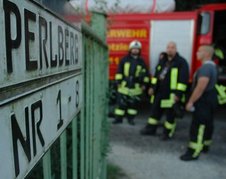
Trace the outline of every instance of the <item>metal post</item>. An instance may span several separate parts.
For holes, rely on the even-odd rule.
[[[61,134],[60,139],[60,150],[61,166],[61,179],[67,179],[67,139],[66,130]]]
[[[43,161],[43,169],[44,179],[51,179],[52,178],[51,175],[51,156],[50,151],[49,149],[45,155],[44,154]]]
[[[102,13],[94,12],[92,14],[91,23],[91,27],[94,31],[100,38],[104,43],[106,40],[106,15]]]

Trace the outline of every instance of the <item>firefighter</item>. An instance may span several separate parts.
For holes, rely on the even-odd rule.
[[[217,64],[218,63],[220,67],[223,66],[225,67],[226,65],[225,52],[226,54],[224,47],[223,49],[223,45],[220,45],[223,43],[219,42],[214,46],[214,52],[213,57],[216,62],[217,60]]]
[[[184,161],[196,160],[199,156],[201,151],[204,152],[208,152],[211,141],[213,130],[213,119],[214,111],[217,105],[217,93],[215,87],[217,80],[217,69],[215,63],[211,60],[213,55],[214,51],[213,47],[209,45],[204,45],[199,47],[197,54],[197,58],[201,61],[202,65],[197,71],[194,76],[193,81],[192,89],[192,93],[186,105],[186,111],[193,111],[193,117],[190,128],[190,141],[186,153],[179,158]]]
[[[149,90],[149,94],[151,97],[151,101],[152,105],[151,109],[151,113],[146,126],[139,132],[143,135],[155,135],[161,117],[164,110],[166,113],[166,120],[164,123],[164,128],[162,138],[163,141],[169,139],[173,136],[176,126],[176,120],[175,122],[176,114],[174,109],[174,105],[180,103],[185,100],[185,94],[189,78],[189,68],[187,63],[185,59],[180,56],[177,52],[176,42],[169,42],[167,46],[167,58],[160,60],[156,68],[155,74],[151,81],[151,87]]]
[[[121,60],[119,64],[117,72],[115,76],[115,79],[117,83],[117,104],[114,112],[115,118],[115,119],[112,124],[118,124],[123,122],[123,117],[127,117],[128,123],[132,125],[134,125],[134,119],[138,112],[137,109],[137,105],[144,90],[149,83],[149,72],[143,60],[140,55],[141,55],[141,50],[142,46],[140,42],[136,40],[133,40],[129,45],[129,53],[123,58]]]
[[[224,86],[221,84],[216,84],[215,87],[217,91],[218,104],[221,105],[222,105],[226,104],[226,86]]]

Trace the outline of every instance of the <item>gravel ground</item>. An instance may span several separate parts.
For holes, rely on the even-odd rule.
[[[109,162],[110,162],[121,167],[128,177],[124,177],[123,179],[193,179],[226,179],[226,122],[225,117],[226,113],[223,108],[222,108],[217,111],[215,123],[215,131],[213,139],[213,144],[208,154],[202,154],[197,161],[186,162],[179,160],[179,156],[185,152],[188,139],[188,134],[191,118],[191,116],[188,112],[182,120],[178,120],[177,129],[174,138],[169,141],[160,141],[159,135],[161,134],[162,128],[160,127],[156,136],[141,136],[139,133],[140,129],[145,125],[148,115],[148,109],[142,109],[140,113],[142,113],[136,117],[136,126],[130,126],[125,119],[124,123],[119,125],[111,125],[110,138],[110,152],[108,158]],[[109,120],[113,120],[111,117]]]

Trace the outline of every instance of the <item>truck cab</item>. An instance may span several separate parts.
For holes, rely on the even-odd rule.
[[[226,5],[225,3],[223,4],[215,4],[207,5],[202,7],[198,10],[199,14],[198,20],[197,43],[197,47],[202,44],[211,44],[213,45],[215,49],[215,53],[213,59],[217,65],[218,66],[219,78],[219,82],[225,84],[226,84],[226,32]],[[199,65],[197,62],[196,66],[198,67]]]
[[[166,51],[166,46],[169,41],[175,41],[178,49],[178,53],[186,59],[190,68],[190,81],[194,73],[200,65],[200,63],[196,58],[196,52],[198,47],[202,44],[212,44],[216,48],[218,47],[222,49],[223,58],[221,59],[215,55],[213,60],[218,64],[219,74],[219,80],[222,82],[226,81],[226,53],[224,52],[226,48],[226,3],[222,3],[220,4],[214,4],[202,6],[198,9],[193,11],[152,14],[113,14],[108,16],[108,27],[107,42],[109,46],[109,56],[110,68],[109,79],[113,81],[119,60],[127,53],[129,41],[130,42],[135,39],[141,41],[143,47],[141,51],[146,63],[149,67],[151,74],[154,74],[155,68],[158,62],[160,53]]]

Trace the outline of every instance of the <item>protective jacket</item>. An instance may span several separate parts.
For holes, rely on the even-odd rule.
[[[152,97],[151,102],[155,100],[154,99],[155,95],[161,96],[161,100],[160,107],[163,108],[170,108],[173,106],[174,102],[174,97],[175,95],[181,99],[182,101],[185,100],[185,91],[186,93],[189,77],[189,69],[188,64],[184,58],[183,58],[177,53],[174,58],[170,61],[167,59],[163,59],[159,61],[159,63],[156,68],[155,74],[151,81],[151,86],[154,90],[154,94]]]
[[[220,85],[221,84],[216,84],[215,87],[217,91],[218,103],[220,105],[226,104],[226,86]]]
[[[125,56],[120,62],[119,67],[118,65],[118,70],[116,74],[115,79],[117,82],[119,87],[118,88],[118,92],[125,95],[132,96],[140,95],[142,94],[142,90],[141,86],[143,85],[147,86],[149,82],[149,73],[144,61],[141,57],[135,58],[129,54],[130,55]]]

